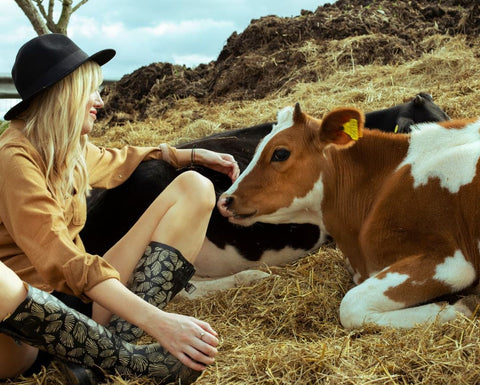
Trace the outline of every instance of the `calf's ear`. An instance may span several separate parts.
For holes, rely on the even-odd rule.
[[[323,118],[320,129],[320,139],[325,142],[332,143],[339,145],[345,145],[350,144],[357,140],[363,136],[364,116],[359,110],[348,108],[340,108],[332,111]]]
[[[305,123],[306,119],[306,118],[300,107],[300,104],[297,102],[294,107],[293,115],[293,119],[294,123],[299,124]]]

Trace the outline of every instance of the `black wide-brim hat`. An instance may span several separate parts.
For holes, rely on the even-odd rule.
[[[8,111],[4,116],[4,120],[11,120],[15,118],[28,107],[32,99],[47,88],[51,86],[67,76],[84,63],[90,60],[94,61],[101,65],[105,64],[115,56],[115,50],[111,49],[106,49],[98,52],[90,56],[77,46],[73,41],[63,34],[46,34],[34,38],[23,45],[17,54],[15,62],[12,68],[12,77],[16,88],[22,100]]]

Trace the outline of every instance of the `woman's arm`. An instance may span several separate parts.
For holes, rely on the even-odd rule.
[[[126,146],[121,149],[108,149],[96,146],[88,141],[86,152],[87,165],[89,172],[89,182],[93,187],[110,188],[116,187],[125,181],[142,161],[149,159],[161,159],[169,163],[173,166],[179,168],[195,164],[202,165],[223,173],[227,175],[234,181],[239,176],[239,168],[233,156],[229,154],[219,153],[204,149],[177,149],[164,143],[157,147],[148,147]]]
[[[205,370],[206,365],[212,364],[217,353],[218,340],[217,334],[208,323],[196,319],[192,317],[165,312],[146,302],[126,288],[121,282],[115,279],[108,279],[96,285],[86,293],[94,301],[112,313],[117,315],[129,322],[136,325],[153,337],[165,348],[185,365],[197,371]],[[102,320],[105,324],[109,320]]]
[[[180,165],[195,165],[195,164],[204,166],[225,174],[229,176],[233,182],[236,180],[240,172],[238,165],[233,156],[229,154],[216,152],[200,148],[196,148],[192,149],[176,149],[176,154],[177,160]]]

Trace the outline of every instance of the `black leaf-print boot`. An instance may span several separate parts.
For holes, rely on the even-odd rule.
[[[152,241],[146,248],[144,255],[141,257],[127,285],[131,291],[149,303],[161,309],[165,307],[175,295],[184,288],[188,291],[192,289],[192,285],[188,283],[196,270],[191,263],[185,259],[181,253],[176,249],[170,246],[160,243]],[[131,342],[137,341],[143,334],[143,330],[115,315],[114,315],[109,323],[107,327],[113,332],[126,341]]]
[[[189,384],[195,381],[201,373],[187,368],[177,359],[157,343],[146,345],[134,345],[124,341],[106,328],[79,312],[67,306],[53,295],[30,286],[26,298],[9,317],[0,323],[0,332],[45,351],[59,360],[75,363],[87,368],[100,368],[109,374],[118,374],[129,377],[138,377],[145,376],[153,379],[158,383],[178,382],[182,384]]]

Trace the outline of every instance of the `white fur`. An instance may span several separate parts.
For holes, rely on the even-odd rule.
[[[452,290],[456,292],[461,290],[471,285],[476,280],[476,272],[474,266],[466,260],[463,254],[459,250],[455,252],[453,257],[446,258],[444,262],[436,267],[436,272],[434,279],[445,283],[452,287]]]
[[[462,186],[472,182],[476,172],[476,166],[480,157],[480,120],[460,129],[446,129],[435,123],[420,124],[412,131],[408,153],[406,157],[398,168],[411,164],[411,173],[414,179],[414,188],[427,184],[430,178],[439,178],[441,186],[456,194]]]
[[[375,276],[370,277],[362,283],[347,292],[340,305],[340,317],[342,325],[346,328],[358,328],[367,323],[374,323],[381,326],[387,326],[403,328],[410,328],[416,325],[437,320],[441,322],[446,322],[456,318],[458,311],[468,315],[472,312],[460,302],[453,305],[440,305],[434,303],[406,308],[404,303],[392,300],[384,294],[388,289],[401,285],[410,277],[405,274],[389,273],[384,277],[380,279]],[[469,266],[461,261],[463,256],[459,257],[457,254],[438,268],[436,278],[453,285],[459,284],[454,276],[466,269],[467,275],[472,275]],[[448,268],[460,266],[460,270],[447,272]]]
[[[384,314],[404,307],[403,303],[396,302],[387,297],[384,293],[390,288],[404,283],[409,277],[408,275],[395,273],[388,273],[384,278],[379,279],[374,276],[369,278],[359,285],[353,288],[347,292],[342,301],[340,307],[340,317],[342,325],[347,328],[361,327],[364,323],[373,322],[379,324],[385,324]]]
[[[321,203],[323,199],[323,183],[321,177],[320,177],[313,187],[304,197],[294,198],[290,206],[280,208],[276,211],[272,213],[256,217],[255,220],[260,222],[271,223],[291,223],[292,221],[296,223],[310,223],[319,225],[322,232],[325,232],[325,227],[322,220]]]

